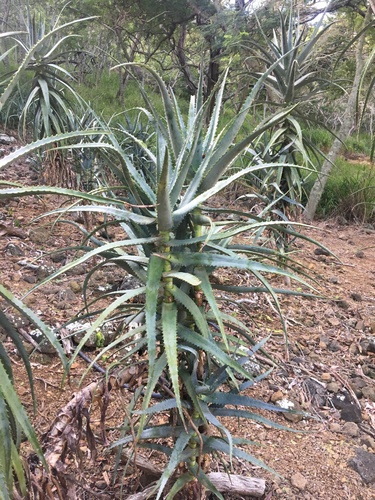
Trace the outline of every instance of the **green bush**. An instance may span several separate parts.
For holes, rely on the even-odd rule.
[[[339,159],[336,164],[328,181],[317,211],[318,216],[323,217],[341,216],[348,220],[363,223],[375,222],[375,168],[369,164],[365,163],[353,163],[343,159]]]

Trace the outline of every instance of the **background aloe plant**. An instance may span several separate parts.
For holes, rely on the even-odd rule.
[[[293,106],[290,114],[279,124],[267,130],[259,137],[254,145],[254,150],[250,156],[250,162],[260,158],[264,161],[275,164],[275,168],[262,171],[256,174],[256,183],[260,188],[258,192],[262,198],[268,200],[268,206],[272,208],[272,217],[281,220],[296,219],[301,213],[301,202],[306,195],[305,187],[309,177],[316,172],[324,155],[318,147],[308,139],[301,129],[321,121],[311,109],[315,100],[332,84],[329,78],[317,77],[315,54],[318,45],[330,28],[331,24],[323,24],[324,15],[313,27],[301,24],[296,13],[296,9],[291,5],[288,12],[279,14],[279,27],[275,29],[271,38],[264,33],[258,20],[259,28],[263,35],[265,47],[253,40],[246,48],[256,57],[259,64],[268,69],[272,64],[273,70],[268,75],[265,81],[266,105],[272,109]],[[285,242],[279,240],[279,244],[286,251],[289,243],[288,238]],[[262,73],[254,73],[258,79]],[[264,113],[264,102],[260,108]]]

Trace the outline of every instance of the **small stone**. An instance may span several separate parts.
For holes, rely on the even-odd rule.
[[[30,230],[29,235],[30,240],[34,243],[38,244],[42,244],[47,243],[51,235],[50,231],[48,231],[43,228],[38,228]]]
[[[375,441],[371,436],[367,435],[360,437],[360,444],[363,445],[367,446],[367,448],[375,450]]]
[[[365,329],[364,321],[363,320],[359,320],[356,324],[356,329],[362,331]]]
[[[338,383],[333,381],[333,382],[328,383],[326,387],[327,391],[337,394],[339,392],[340,388],[340,387]]]
[[[33,284],[34,284],[38,281],[37,280],[36,276],[29,275],[25,275],[21,278],[24,278],[22,279],[28,283]]]
[[[336,340],[334,338],[328,345],[328,350],[332,352],[336,352],[341,351],[341,347],[340,343]]]
[[[365,255],[363,251],[359,251],[354,255],[358,258],[362,258],[360,259],[364,258]]]
[[[289,400],[285,398],[284,399],[277,401],[276,404],[282,408],[286,409],[291,410],[291,412],[283,412],[283,417],[287,420],[291,422],[296,423],[300,421],[304,418],[304,415],[300,413],[292,413],[292,410],[294,412],[302,412],[303,410],[301,406],[298,402],[290,400]]]
[[[332,405],[337,409],[342,411],[341,412],[340,416],[342,420],[359,423],[362,419],[361,409],[355,404],[350,395],[347,391],[343,391],[334,395],[331,400]]]
[[[302,491],[303,490],[306,488],[307,484],[307,479],[300,473],[298,472],[291,477],[291,482],[292,486]]]
[[[363,397],[364,397],[371,400],[371,401],[375,402],[375,390],[373,387],[367,386],[362,388],[362,393]]]
[[[330,431],[336,433],[341,432],[341,425],[338,423],[332,422],[329,426]]]
[[[346,310],[349,309],[349,303],[346,301],[342,299],[335,301],[336,305],[341,308]]]
[[[24,256],[24,252],[21,248],[21,247],[15,244],[11,243],[7,245],[5,253],[8,255],[16,257],[19,257]]]
[[[279,390],[275,392],[271,395],[270,401],[273,403],[277,403],[275,402],[282,400],[284,396],[284,393],[283,395],[282,391]]]
[[[353,342],[350,346],[349,349],[349,354],[351,354],[353,356],[358,354],[359,353],[359,349],[357,344]]]
[[[359,433],[359,429],[357,424],[353,422],[349,421],[343,425],[342,432],[345,435],[351,437],[358,437]]]
[[[329,277],[329,282],[333,284],[338,284],[339,282],[338,278],[334,276],[330,278]]]
[[[366,484],[375,483],[375,455],[364,450],[360,448],[356,448],[356,456],[350,460],[349,459],[348,465],[358,473]]]
[[[96,481],[95,484],[96,488],[103,490],[107,488],[107,486],[108,486],[106,482],[102,480],[98,481]]]
[[[335,317],[330,317],[332,318],[328,318],[328,320],[327,320],[330,325],[331,326],[335,327],[340,325],[340,321],[339,319]]]
[[[55,263],[59,263],[64,261],[66,257],[64,252],[58,252],[51,255],[50,254],[50,259]]]
[[[330,373],[323,373],[321,376],[321,380],[325,382],[329,382],[333,379],[332,378]]]
[[[10,136],[6,134],[0,134],[0,144],[4,145],[8,145],[16,143],[16,139],[12,136]]]
[[[70,281],[69,284],[70,289],[75,293],[79,293],[82,289],[81,284],[76,281]]]
[[[354,301],[361,302],[362,300],[362,296],[358,293],[353,293],[352,292],[351,297]]]

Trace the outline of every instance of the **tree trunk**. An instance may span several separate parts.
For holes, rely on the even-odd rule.
[[[335,161],[340,151],[342,144],[348,137],[352,129],[355,125],[356,119],[356,104],[362,73],[364,66],[363,50],[365,42],[366,33],[363,33],[358,42],[355,55],[356,59],[356,67],[354,80],[348,97],[348,101],[346,109],[340,129],[333,143],[325,161],[310,193],[308,201],[305,208],[303,216],[306,221],[310,221],[314,218],[316,211],[318,205]],[[372,8],[369,6],[364,20],[363,27],[370,22],[372,14]]]

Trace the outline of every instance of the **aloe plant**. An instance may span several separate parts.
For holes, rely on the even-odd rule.
[[[275,164],[275,168],[261,170],[250,176],[250,184],[255,182],[259,189],[257,193],[265,207],[262,216],[268,210],[270,219],[286,221],[299,219],[303,208],[301,203],[306,194],[305,187],[310,176],[318,171],[321,161],[326,156],[307,137],[302,128],[317,120],[307,117],[304,112],[305,105],[314,101],[332,82],[319,76],[314,68],[314,52],[319,42],[329,29],[331,24],[323,25],[324,15],[312,29],[300,23],[298,14],[291,3],[287,13],[279,12],[279,27],[273,31],[273,36],[269,37],[264,33],[258,21],[259,27],[264,39],[264,45],[250,39],[245,49],[253,54],[261,66],[267,69],[274,67],[265,80],[265,87],[268,98],[266,103],[261,102],[261,106],[282,109],[286,106],[293,106],[292,110],[280,124],[268,129],[254,143],[248,154],[248,164],[261,161]],[[276,240],[277,245],[283,253],[288,252],[292,238],[280,235]],[[254,73],[254,78],[259,78],[262,73]]]
[[[307,287],[307,277],[296,273],[298,267],[287,257],[283,268],[279,266],[280,252],[253,244],[241,245],[232,242],[233,238],[245,232],[255,236],[264,226],[280,235],[300,236],[288,225],[256,217],[251,213],[210,207],[210,199],[241,177],[275,165],[262,162],[238,171],[237,164],[248,147],[268,130],[285,120],[293,108],[287,108],[271,116],[246,137],[237,138],[260,88],[274,67],[274,64],[257,82],[238,115],[222,131],[218,127],[226,76],[218,87],[209,126],[205,126],[207,114],[212,103],[202,101],[202,78],[197,96],[191,99],[188,117],[184,119],[175,97],[155,71],[147,67],[159,87],[164,106],[164,114],[159,114],[141,87],[154,134],[148,143],[124,128],[120,132],[107,130],[93,142],[89,142],[92,131],[73,133],[42,140],[0,160],[0,168],[5,167],[17,158],[44,144],[81,135],[87,135],[87,141],[77,144],[77,148],[100,148],[117,185],[103,185],[89,193],[49,187],[5,188],[0,191],[0,198],[48,193],[61,194],[84,202],[74,201],[70,207],[52,211],[60,219],[74,211],[97,212],[107,217],[106,222],[90,232],[81,226],[84,237],[81,248],[84,254],[46,278],[39,286],[54,279],[75,266],[99,256],[103,259],[88,274],[84,283],[85,317],[92,318],[92,323],[70,360],[71,365],[89,337],[105,322],[120,320],[126,325],[137,323],[136,329],[126,329],[115,341],[100,352],[94,362],[103,355],[110,356],[114,347],[121,349],[121,365],[136,363],[135,354],[147,352],[148,382],[143,391],[142,409],[132,414],[139,421],[134,433],[113,444],[117,447],[127,443],[164,452],[168,465],[154,489],[158,499],[167,487],[169,499],[185,488],[208,488],[220,499],[221,494],[207,476],[206,457],[214,453],[245,459],[256,465],[267,466],[242,449],[249,442],[234,437],[220,421],[219,416],[240,417],[266,422],[254,409],[276,410],[273,406],[240,393],[268,374],[263,367],[253,373],[250,360],[266,341],[256,343],[250,330],[243,321],[225,312],[224,304],[228,294],[269,293],[279,310],[278,294],[293,293],[287,289],[275,289],[268,279],[269,274],[288,277]],[[103,265],[116,265],[135,278],[139,287],[103,293],[111,304],[105,309],[97,309],[97,299],[89,302],[86,293],[89,280]],[[246,286],[215,284],[211,278],[213,273],[222,269],[232,273],[242,269],[253,277],[253,285]],[[108,244],[96,238],[95,232],[114,224],[122,229],[124,237]],[[160,412],[168,412],[170,424],[155,426],[150,419]],[[136,144],[142,153],[136,159],[123,144]],[[160,445],[157,440],[171,436],[173,445]],[[218,431],[215,438],[206,432],[211,425]],[[215,288],[226,294],[219,303]],[[151,405],[156,392],[161,402]],[[229,220],[229,214],[238,216],[239,220]]]

